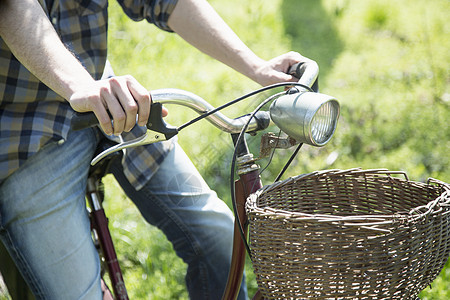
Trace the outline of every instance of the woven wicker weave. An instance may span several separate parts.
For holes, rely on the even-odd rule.
[[[413,182],[385,170],[367,170],[354,169],[345,171],[337,170],[323,171],[299,176],[268,186],[249,197],[246,207],[250,223],[250,238],[252,259],[258,284],[265,299],[300,299],[311,298],[334,299],[415,299],[420,291],[429,285],[439,273],[448,259],[450,248],[450,185],[439,181],[426,183]]]

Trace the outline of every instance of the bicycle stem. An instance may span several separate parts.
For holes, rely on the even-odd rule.
[[[248,196],[253,193],[262,188],[262,184],[259,173],[260,167],[256,164],[252,154],[250,153],[246,144],[245,137],[239,142],[237,138],[238,134],[232,134],[234,143],[238,142],[237,149],[237,173],[240,177],[235,183],[235,196],[236,206],[234,226],[233,248],[231,264],[226,286],[222,299],[225,300],[235,300],[238,295],[242,281],[245,262],[246,249],[244,239],[246,239],[248,232],[248,220],[245,208],[245,203]],[[259,299],[259,293],[257,293],[254,299]]]

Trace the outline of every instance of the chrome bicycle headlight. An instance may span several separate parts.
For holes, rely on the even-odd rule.
[[[309,92],[301,92],[297,93],[284,95],[276,99],[272,104],[270,108],[270,114],[273,121],[281,130],[299,142],[305,143],[315,146],[323,146],[330,140],[333,135],[336,128],[340,110],[339,102],[332,97],[324,94]]]

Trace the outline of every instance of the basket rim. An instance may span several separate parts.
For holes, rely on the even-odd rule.
[[[264,216],[274,218],[282,218],[288,220],[300,219],[303,221],[334,222],[338,222],[343,225],[364,227],[368,226],[375,230],[390,231],[372,226],[415,221],[431,213],[439,213],[443,210],[441,206],[450,206],[450,184],[444,182],[433,178],[428,178],[427,183],[411,181],[404,171],[390,171],[387,169],[370,169],[364,170],[360,168],[353,168],[344,170],[336,169],[324,170],[316,171],[291,177],[265,186],[253,193],[247,199],[246,204],[247,214],[254,213]],[[340,176],[348,174],[366,174],[383,175],[398,180],[405,180],[409,182],[425,186],[437,185],[445,189],[440,196],[424,205],[413,208],[407,213],[383,214],[377,214],[349,216],[321,214],[312,214],[288,211],[274,208],[257,206],[257,200],[260,196],[273,190],[281,186],[311,177],[328,176]],[[405,179],[397,177],[391,177],[394,175],[403,175]]]

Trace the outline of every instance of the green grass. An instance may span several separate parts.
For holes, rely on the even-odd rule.
[[[370,0],[365,1],[349,0],[306,1],[290,0],[261,1],[257,0],[210,0],[212,4],[245,42],[262,58],[268,59],[293,49],[317,61],[321,69],[320,78],[320,92],[335,96],[341,103],[342,113],[335,136],[327,146],[321,149],[306,147],[288,171],[288,175],[295,175],[319,169],[360,167],[367,168],[386,168],[406,171],[413,180],[422,181],[431,176],[449,182],[450,118],[450,26],[448,20],[450,2],[446,0],[423,1],[419,0]],[[259,87],[255,83],[188,46],[176,35],[163,32],[143,22],[135,23],[126,18],[116,3],[110,2],[110,48],[109,57],[118,75],[131,74],[147,88],[180,88],[196,93],[216,106]],[[123,194],[113,178],[107,177],[107,207],[120,258],[125,266],[125,279],[132,299],[187,299],[184,284],[185,267],[161,232],[145,223],[134,206]],[[230,198],[227,191],[231,150],[228,136],[205,122],[184,130],[179,137],[179,141],[210,185],[228,203]],[[422,299],[450,299],[450,268],[445,268],[437,279],[421,295]],[[273,163],[263,175],[264,182],[270,183],[288,157],[290,151],[279,151]],[[181,109],[169,106],[168,122],[178,126],[196,115]],[[224,112],[233,118],[252,102],[248,102]],[[250,266],[246,266],[250,290],[254,291],[255,285]],[[338,157],[333,163],[327,163],[327,157]]]

